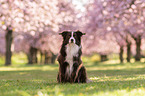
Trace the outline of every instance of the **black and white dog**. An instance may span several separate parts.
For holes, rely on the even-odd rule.
[[[86,83],[88,81],[85,67],[82,65],[81,56],[82,54],[81,47],[82,49],[81,44],[81,37],[86,34],[79,31],[71,32],[73,31],[65,31],[59,34],[62,35],[63,39],[63,42],[61,48],[60,53],[58,57],[59,67],[59,71],[57,79],[58,82],[63,83],[67,82],[74,83],[74,82],[77,83]]]

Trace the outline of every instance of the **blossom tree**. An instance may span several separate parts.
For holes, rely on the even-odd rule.
[[[117,38],[121,36],[122,40],[123,38],[125,42],[126,40],[127,50],[127,55],[128,53],[127,61],[130,62],[130,55],[131,53],[130,48],[132,41],[131,37],[135,40],[136,44],[136,55],[135,57],[136,61],[140,60],[140,55],[141,37],[143,37],[145,32],[144,31],[144,8],[145,2],[142,0],[131,0],[123,1],[115,0],[117,1],[107,0],[101,0],[103,1],[94,0],[90,5],[88,8],[89,9],[88,13],[89,21],[87,25],[88,32],[100,34],[104,34],[104,37],[108,33],[112,32],[113,34],[118,33],[118,34]],[[99,32],[100,28],[103,31]],[[119,41],[116,38],[117,42]],[[116,29],[117,27],[117,31]]]
[[[66,30],[76,30],[78,26],[75,24],[76,20],[75,17],[76,13],[74,10],[74,6],[69,2],[65,0],[61,1],[53,0],[50,2],[50,0],[44,0],[30,1],[32,0],[23,1],[15,0],[16,4],[18,5],[22,3],[23,4],[22,11],[21,16],[22,14],[22,18],[20,18],[22,22],[18,22],[17,26],[15,26],[13,27],[14,35],[14,45],[17,46],[17,47],[14,48],[16,52],[21,51],[22,51],[26,53],[28,57],[28,60],[30,64],[37,63],[37,53],[39,52],[45,55],[45,63],[48,63],[50,56],[48,55],[51,55],[55,57],[56,58],[60,44],[58,43],[60,38],[58,38],[58,32],[60,32]],[[54,60],[52,57],[52,61],[54,62]],[[4,23],[3,26],[6,26]],[[22,45],[26,45],[25,46],[21,46]],[[16,45],[21,45],[19,46]]]
[[[1,16],[0,20],[2,27],[1,25],[1,29],[2,29],[6,32],[5,36],[6,40],[6,65],[10,65],[11,63],[11,54],[12,54],[11,50],[11,46],[13,41],[13,37],[20,35],[22,35],[27,32],[28,33],[31,35],[37,35],[38,33],[44,31],[42,30],[47,30],[47,32],[52,31],[50,30],[57,31],[58,29],[57,22],[59,22],[59,19],[53,19],[58,15],[58,11],[57,4],[58,4],[57,0],[51,0],[53,1],[47,0],[42,0],[44,1],[39,0],[35,1],[31,0],[22,1],[18,0],[2,0],[0,1],[1,7],[0,16]]]
[[[127,61],[130,61],[130,55],[129,57],[130,52],[128,51],[132,48],[130,48],[131,44],[130,39],[131,41],[130,37],[132,37],[136,43],[136,54],[135,59],[136,61],[140,61],[141,55],[141,41],[143,40],[141,40],[144,36],[144,16],[145,18],[144,13],[145,7],[144,9],[145,3],[143,0],[136,0],[120,1],[121,2],[117,1],[113,1],[111,2],[108,0],[107,8],[108,7],[114,10],[108,12],[112,14],[113,14],[114,18],[110,19],[111,20],[114,22],[115,21],[121,30],[119,33],[123,33],[122,36],[126,38],[123,38],[126,40],[128,52],[127,52],[128,54]]]
[[[5,37],[6,43],[5,41],[6,48],[5,57],[6,55],[5,65],[10,65],[11,63],[11,58],[12,54],[11,49],[13,39],[13,35],[14,27],[18,24],[19,20],[20,19],[22,15],[21,14],[21,8],[18,6],[17,5],[15,0],[1,0],[0,3],[1,4],[0,9],[0,15],[1,29],[7,33],[5,33]]]
[[[83,30],[89,35],[86,39],[87,42],[88,40],[88,47],[86,47],[90,50],[88,51],[93,51],[99,53],[101,56],[104,55],[114,52],[116,52],[114,50],[109,47],[114,46],[114,49],[118,49],[118,46],[116,42],[115,43],[115,38],[111,36],[113,36],[113,34],[109,31],[111,30],[111,26],[109,24],[108,17],[106,16],[106,12],[103,10],[105,10],[103,6],[104,6],[102,1],[94,0],[94,2],[93,2],[88,5],[87,6],[87,13],[85,17],[83,17],[87,19],[84,19],[86,23],[86,25]],[[92,44],[92,48],[90,48],[91,46]],[[91,37],[93,39],[90,39]],[[88,38],[89,36],[90,38]]]

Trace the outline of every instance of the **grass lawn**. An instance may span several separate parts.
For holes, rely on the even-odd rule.
[[[57,73],[58,69],[58,65],[30,65],[23,65],[25,64],[19,65],[15,64],[15,65],[7,67],[3,66],[0,66],[0,96],[145,96],[145,63],[139,63],[141,62],[134,63],[128,64],[130,63],[120,64],[116,62],[118,61],[107,61],[102,63],[92,62],[86,59],[83,59],[85,67],[86,65],[88,76],[94,82],[87,84],[68,84],[70,83],[64,84],[58,84],[56,80]]]

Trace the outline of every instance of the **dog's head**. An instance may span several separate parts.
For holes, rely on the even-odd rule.
[[[65,45],[71,43],[69,44],[73,43],[79,45],[81,44],[81,39],[82,35],[85,35],[85,33],[83,33],[80,31],[74,31],[76,32],[72,31],[65,31],[61,33],[58,33],[63,36],[63,42]]]

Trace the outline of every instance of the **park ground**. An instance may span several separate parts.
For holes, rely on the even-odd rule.
[[[40,65],[42,64],[37,65],[33,65],[19,64],[16,62],[11,66],[6,66],[0,65],[0,96],[145,96],[145,64],[144,62],[140,62],[128,63],[120,64],[118,60],[111,60],[103,62],[98,62],[92,59],[85,57],[83,59],[85,67],[86,67],[88,76],[93,82],[88,84],[87,83],[83,84],[71,84],[67,83],[65,84],[58,84],[56,80],[58,69],[58,64],[52,65]],[[0,60],[1,63],[3,61],[1,60]]]

